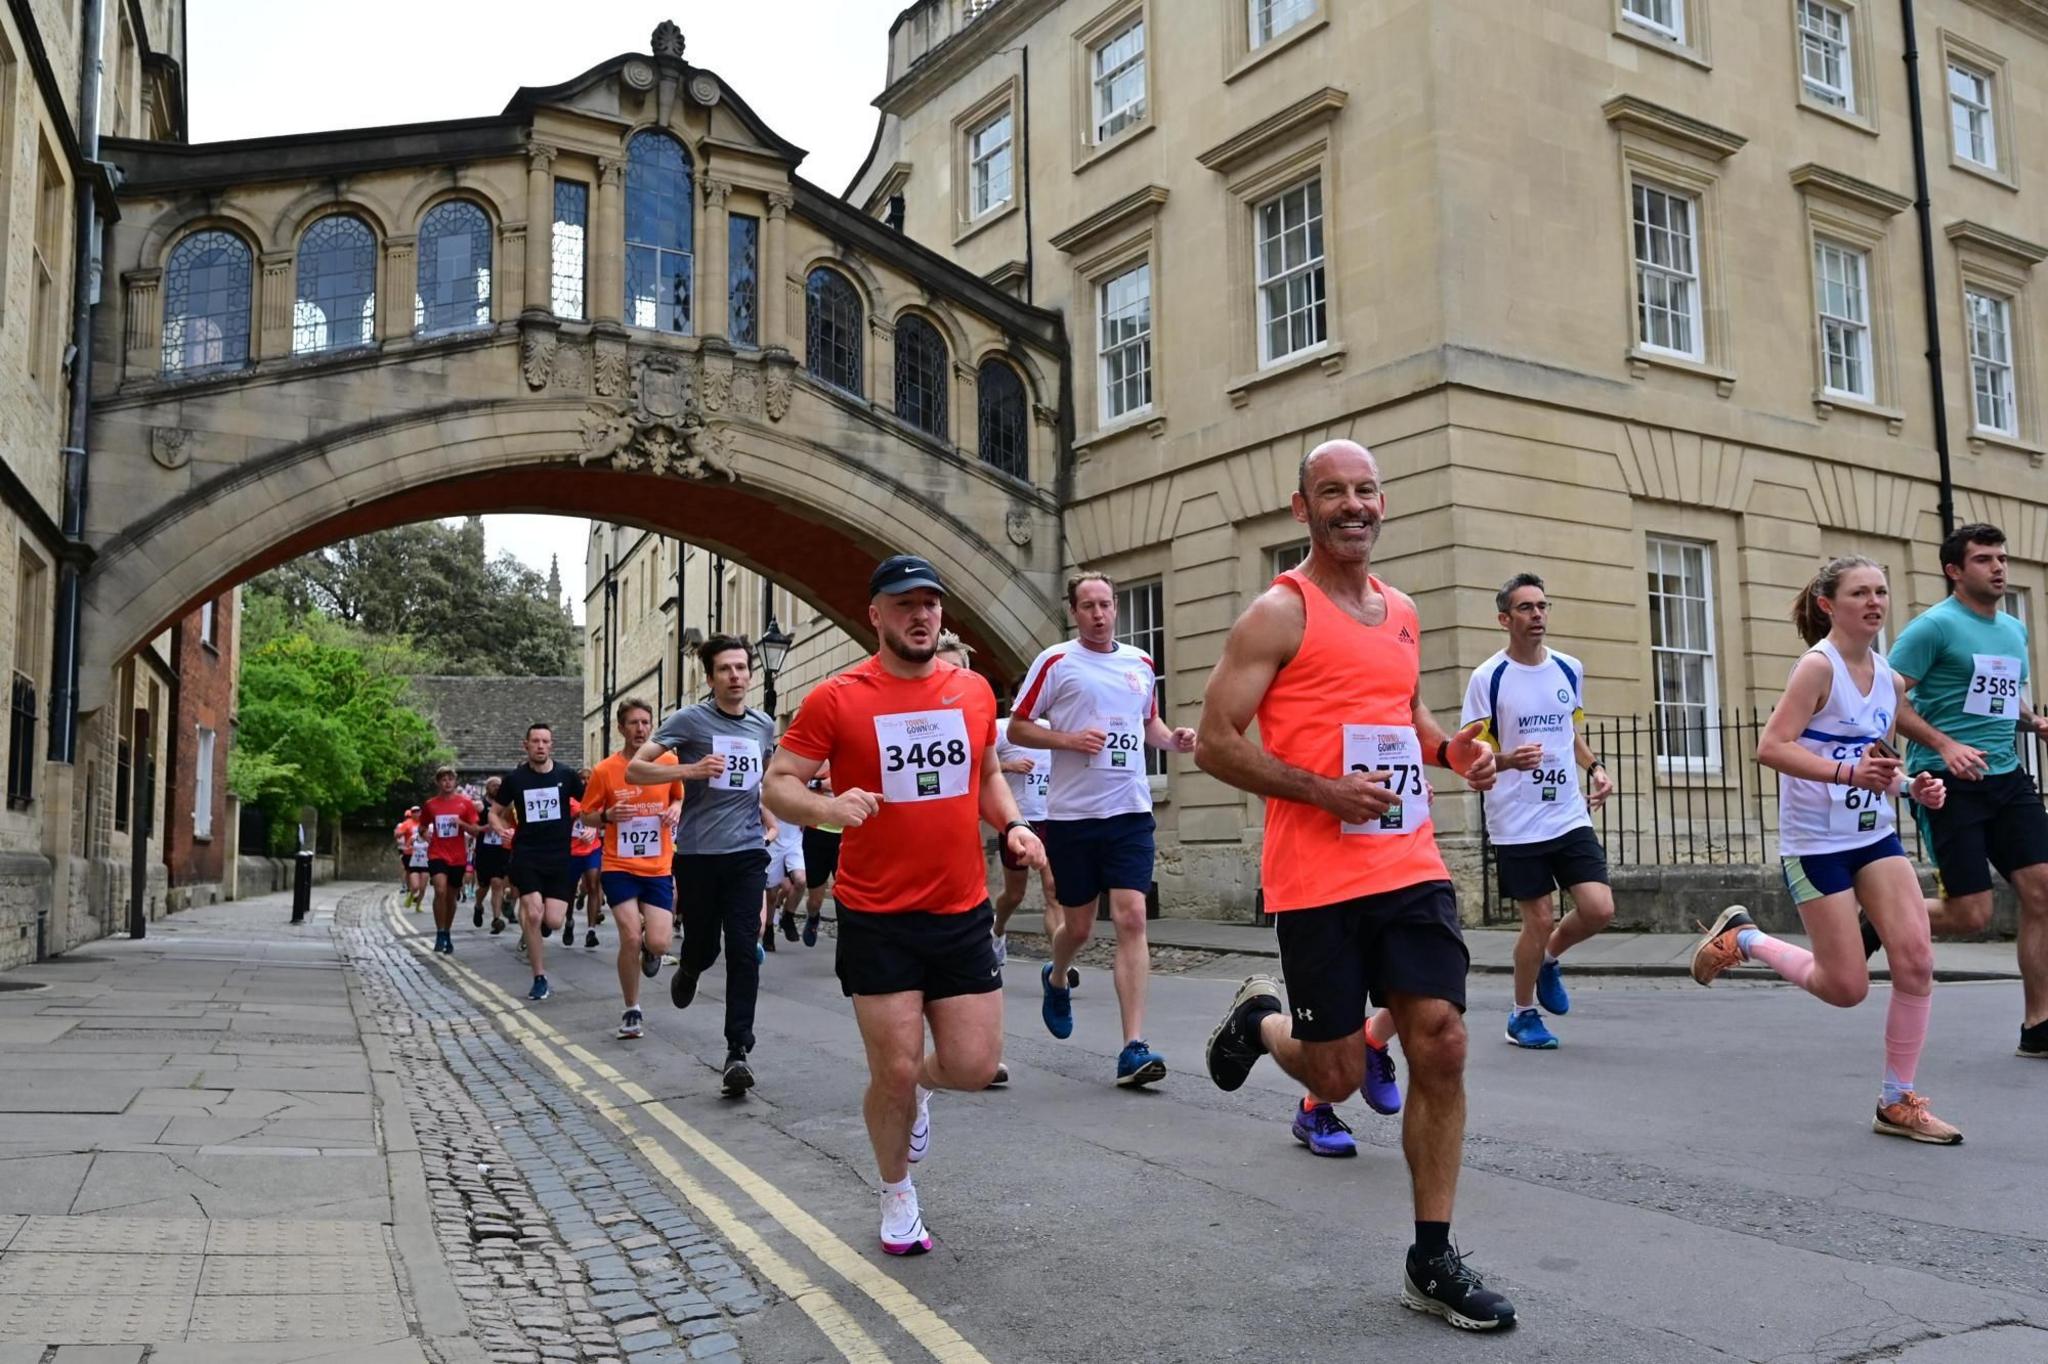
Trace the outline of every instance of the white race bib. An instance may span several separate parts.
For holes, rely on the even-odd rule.
[[[1144,772],[1142,725],[1127,715],[1117,716],[1098,716],[1095,723],[1107,736],[1103,749],[1089,756],[1087,766],[1092,769]]]
[[[876,716],[874,721],[882,779],[882,793],[885,801],[904,802],[954,798],[969,794],[971,757],[963,715],[959,710],[934,710]]]
[[[1850,786],[1830,789],[1828,824],[1830,834],[1844,836],[1874,834],[1893,826],[1890,798],[1887,794]]]
[[[1382,784],[1395,793],[1400,802],[1390,807],[1376,820],[1363,824],[1344,823],[1341,827],[1343,834],[1378,835],[1406,833],[1418,828],[1430,818],[1432,792],[1424,770],[1419,739],[1413,727],[1356,725],[1343,725],[1343,759],[1345,772],[1387,772]]]
[[[1048,799],[1050,772],[1045,763],[1037,763],[1031,772],[1025,775],[1026,789],[1034,803],[1041,805]]]
[[[414,867],[426,867],[428,863],[428,847],[425,839],[416,839],[410,857],[410,865]]]
[[[636,816],[627,818],[616,825],[618,854],[623,857],[638,858],[658,856],[661,849],[660,816]]]
[[[717,735],[712,738],[712,752],[726,759],[725,771],[720,776],[710,779],[712,786],[719,790],[748,791],[758,786],[762,773],[761,748],[756,740],[739,736]]]
[[[1571,803],[1577,793],[1577,772],[1574,754],[1569,750],[1546,749],[1539,767],[1525,773],[1525,786],[1530,793],[1526,798],[1540,805],[1566,805]]]
[[[563,809],[560,786],[529,789],[523,793],[523,822],[530,824],[555,821],[562,817]]]
[[[437,814],[434,818],[434,834],[436,838],[447,839],[456,836],[459,832],[457,816],[450,814]]]
[[[1963,706],[1965,713],[1982,716],[2018,719],[2021,694],[2022,660],[2011,656],[1974,653],[1972,674]]]
[[[486,825],[481,841],[485,846],[502,846],[503,842],[502,837],[493,827]]]

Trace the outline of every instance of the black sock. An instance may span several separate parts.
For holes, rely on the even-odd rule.
[[[1450,1249],[1450,1223],[1446,1221],[1415,1221],[1415,1249],[1426,1260]]]
[[[1879,935],[1871,922],[1867,918],[1860,921],[1861,936],[1866,958],[1873,956],[1883,945]]]

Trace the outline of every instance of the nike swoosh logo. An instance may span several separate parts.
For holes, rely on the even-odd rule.
[[[954,704],[959,700],[962,694],[957,694],[942,696],[942,704]]]

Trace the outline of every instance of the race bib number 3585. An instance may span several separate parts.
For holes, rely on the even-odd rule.
[[[884,799],[890,803],[953,798],[968,794],[973,753],[968,744],[964,718],[958,710],[935,710],[876,716],[874,720]]]
[[[1963,710],[1969,715],[2018,719],[2022,680],[2021,660],[2011,656],[1976,654],[1972,656],[1973,671],[1966,691]]]
[[[1377,819],[1361,824],[1343,823],[1342,834],[1381,835],[1405,833],[1421,827],[1430,817],[1432,792],[1424,771],[1419,738],[1412,727],[1394,726],[1343,725],[1343,759],[1345,772],[1386,773],[1380,783],[1395,793],[1398,800]]]

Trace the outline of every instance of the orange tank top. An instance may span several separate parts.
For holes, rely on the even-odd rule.
[[[1370,582],[1387,599],[1386,619],[1378,626],[1364,625],[1335,604],[1299,570],[1289,570],[1275,579],[1303,596],[1306,619],[1300,648],[1271,684],[1256,714],[1264,750],[1291,766],[1333,777],[1351,768],[1390,772],[1387,782],[1404,800],[1371,826],[1348,826],[1315,805],[1269,797],[1262,852],[1262,882],[1267,913],[1323,906],[1449,877],[1434,838],[1424,757],[1413,728],[1413,703],[1419,680],[1420,623],[1412,600],[1374,578]]]

